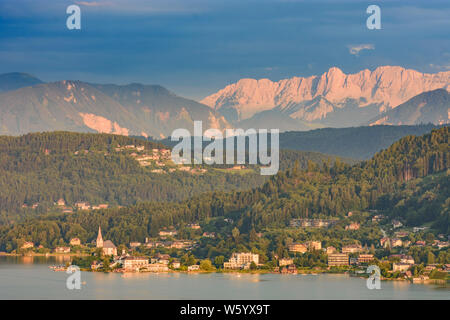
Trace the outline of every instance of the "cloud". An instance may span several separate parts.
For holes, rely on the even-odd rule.
[[[429,64],[429,67],[436,70],[441,71],[446,71],[450,70],[450,64],[448,65],[443,65]]]
[[[94,7],[107,6],[112,4],[108,2],[101,2],[95,1],[91,2],[85,1],[75,1],[75,3],[81,6]]]
[[[358,45],[350,45],[348,46],[350,54],[358,56],[360,51],[365,50],[374,50],[375,48],[376,47],[372,44],[360,44]]]

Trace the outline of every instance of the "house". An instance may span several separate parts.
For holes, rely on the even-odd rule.
[[[351,224],[346,226],[345,229],[346,230],[359,230],[360,228],[360,224],[358,223],[351,223]]]
[[[181,267],[181,263],[179,261],[175,260],[173,261],[172,261],[171,265],[173,269],[179,269]]]
[[[425,246],[426,244],[426,242],[424,241],[416,241],[415,245],[416,244],[418,246]]]
[[[73,209],[70,207],[63,207],[62,210],[63,213],[73,213]]]
[[[98,248],[102,248],[102,253],[105,255],[112,255],[116,256],[117,254],[117,249],[115,245],[109,240],[103,241],[102,235],[101,232],[101,227],[99,226],[97,239],[96,240],[96,247]]]
[[[188,271],[197,271],[201,268],[200,267],[199,265],[190,265],[192,266],[188,266]]]
[[[424,231],[428,229],[430,227],[413,227],[413,232],[415,233],[420,231]]]
[[[59,206],[65,206],[66,204],[64,199],[62,198],[61,198],[55,203]]]
[[[199,224],[189,224],[186,226],[187,228],[196,229],[196,230],[201,228]]]
[[[55,253],[70,253],[71,248],[69,247],[56,247],[55,249]]]
[[[248,269],[253,261],[257,266],[259,263],[259,256],[258,254],[254,254],[250,252],[243,252],[241,253],[233,253],[229,261],[224,263],[224,269]]]
[[[328,255],[328,265],[329,267],[334,266],[348,266],[349,264],[349,258],[348,254],[342,253],[336,253]]]
[[[178,240],[180,241],[175,241],[171,243],[170,248],[183,249],[188,248],[186,247],[192,246],[192,241],[182,240]]]
[[[77,210],[90,210],[91,208],[90,204],[86,202],[78,202],[74,205],[79,209]]]
[[[153,264],[149,264],[146,266],[146,270],[150,272],[166,272],[170,270],[166,264],[156,263],[151,263]]]
[[[358,263],[368,263],[374,260],[374,258],[373,254],[360,254],[358,257]]]
[[[292,252],[304,253],[308,251],[308,249],[307,245],[300,243],[295,243],[290,245],[289,244],[288,250]]]
[[[409,234],[408,232],[402,231],[397,231],[399,232],[395,232],[395,236],[398,238],[403,238],[408,236]]]
[[[176,230],[172,230],[168,231],[162,230],[163,231],[159,231],[159,236],[162,237],[174,236],[177,235],[177,231]]]
[[[398,238],[394,238],[392,239],[391,240],[391,246],[392,248],[397,247],[401,247],[403,244],[402,240]]]
[[[122,264],[123,268],[127,271],[138,271],[142,268],[146,268],[149,263],[149,262],[148,258],[144,257],[129,256],[122,259]]]
[[[337,222],[335,221],[337,220],[323,219],[292,219],[290,222],[290,226],[293,227],[300,227],[307,228],[305,227],[318,228],[324,228],[329,227]]]
[[[397,228],[399,228],[403,226],[403,224],[398,220],[392,220],[392,224],[394,229]]]
[[[395,255],[390,255],[389,258],[391,260],[396,259],[401,263],[413,265],[415,262],[412,256],[408,255],[401,254],[397,254]]]
[[[215,238],[216,235],[215,232],[204,232],[202,235],[202,237],[211,238]]]
[[[380,243],[381,247],[386,248],[389,246],[390,246],[390,238],[386,237],[382,237],[384,238],[380,239]]]
[[[29,241],[25,242],[24,243],[21,247],[21,249],[26,249],[33,248],[34,246],[33,242],[27,242]]]
[[[372,217],[372,222],[375,223],[380,221],[384,219],[384,216],[382,215],[376,215]]]
[[[81,245],[81,240],[78,238],[72,238],[70,241],[70,245],[73,246],[77,246]]]
[[[362,249],[361,245],[356,244],[352,244],[352,245],[343,246],[342,249],[342,253],[356,253],[362,251]]]
[[[322,249],[321,242],[319,241],[310,241],[309,240],[308,245],[309,250],[313,251],[314,250],[320,250]]]
[[[426,266],[425,269],[426,272],[430,272],[435,269],[437,268],[437,264],[430,264]]]
[[[393,272],[403,272],[401,273],[408,271],[411,266],[411,264],[405,263],[393,263]]]
[[[284,274],[297,274],[298,272],[296,266],[293,264],[288,265],[287,267],[281,268],[281,273]]]
[[[141,243],[139,242],[130,242],[129,246],[131,247],[129,248],[134,248],[142,246],[141,245]]]
[[[279,266],[281,267],[286,266],[293,264],[293,259],[289,258],[284,258],[277,261],[279,262]]]
[[[331,254],[336,252],[336,248],[332,246],[330,246],[326,248],[326,252],[327,254]]]

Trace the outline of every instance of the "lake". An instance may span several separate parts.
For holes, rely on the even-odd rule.
[[[68,275],[64,272],[55,272],[47,267],[53,264],[59,264],[70,261],[70,257],[14,257],[0,256],[0,299],[177,299],[232,299],[248,299],[255,300],[278,299],[439,299],[450,300],[450,289],[434,285],[411,284],[403,281],[382,281],[380,290],[369,290],[366,286],[366,280],[344,275],[333,275],[329,274],[317,275],[246,274],[212,273],[206,274],[167,273],[155,274],[149,273],[131,274],[81,272],[81,278],[83,284],[81,290],[68,290],[65,285]]]

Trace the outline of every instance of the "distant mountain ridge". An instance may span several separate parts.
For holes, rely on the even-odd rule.
[[[117,85],[100,85],[77,81],[64,80],[56,82],[38,84],[0,93],[0,134],[17,135],[33,132],[64,130],[70,131],[111,133],[125,135],[132,135],[153,136],[161,138],[170,135],[175,128],[184,128],[192,130],[194,120],[200,120],[209,128],[223,129],[230,126],[223,117],[208,107],[197,102],[177,96],[168,90],[160,86],[134,84],[121,86]]]
[[[30,74],[17,72],[12,73],[0,74],[0,93],[3,92],[14,90],[21,88],[38,84],[43,83],[41,80]]]
[[[368,123],[371,125],[381,124],[394,125],[412,125],[424,123],[446,124],[450,123],[450,93],[444,89],[439,89],[422,93],[412,98],[399,106],[380,115]]]
[[[333,67],[320,76],[302,77],[295,77],[274,82],[268,79],[242,79],[201,100],[201,102],[222,113],[230,121],[234,123],[251,118],[260,112],[274,109],[294,119],[335,127],[359,126],[366,123],[383,112],[390,110],[423,92],[442,88],[450,90],[450,71],[433,74],[428,74],[396,66],[381,66],[372,71],[366,69],[355,74],[345,74],[339,68]]]

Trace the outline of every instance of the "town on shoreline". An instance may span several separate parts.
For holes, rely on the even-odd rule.
[[[77,265],[82,271],[131,273],[144,272],[185,272],[208,273],[212,272],[235,273],[258,273],[303,274],[342,273],[360,277],[368,277],[366,270],[369,265],[376,265],[381,269],[381,280],[404,280],[416,283],[432,283],[445,284],[449,283],[450,263],[439,263],[439,259],[435,259],[435,263],[418,264],[412,256],[404,253],[404,249],[409,246],[426,247],[431,241],[418,240],[412,245],[410,233],[403,231],[397,231],[392,238],[386,236],[380,239],[380,247],[391,254],[380,258],[376,256],[374,247],[369,248],[356,244],[342,245],[339,251],[335,246],[322,247],[322,241],[312,240],[303,243],[291,242],[286,249],[287,253],[282,256],[275,254],[270,261],[261,257],[258,252],[239,251],[233,252],[227,261],[224,256],[216,256],[214,260],[206,259],[197,259],[191,252],[200,245],[197,241],[177,238],[178,231],[174,228],[161,230],[156,238],[146,238],[144,244],[136,241],[118,247],[110,240],[104,240],[100,226],[94,243],[83,244],[79,238],[72,238],[68,246],[57,246],[52,252],[41,247],[36,248],[32,242],[24,242],[18,252],[8,253],[0,253],[1,255],[52,256],[69,256],[71,260],[62,265],[51,267],[54,271],[66,270],[70,265]],[[318,219],[293,219],[290,226],[294,228],[327,228],[336,224],[336,220]],[[186,226],[189,230],[200,232],[202,238],[216,238],[215,232],[201,232],[201,225],[193,223]],[[346,225],[346,231],[357,230],[362,226],[357,221]],[[436,240],[430,244],[444,249],[448,246],[448,242]],[[301,259],[316,257],[318,262],[305,266]],[[384,218],[377,214],[372,216],[372,222],[376,223]],[[393,221],[393,230],[401,227],[400,221]],[[416,228],[415,232],[424,232]],[[430,255],[428,261],[433,262]]]

